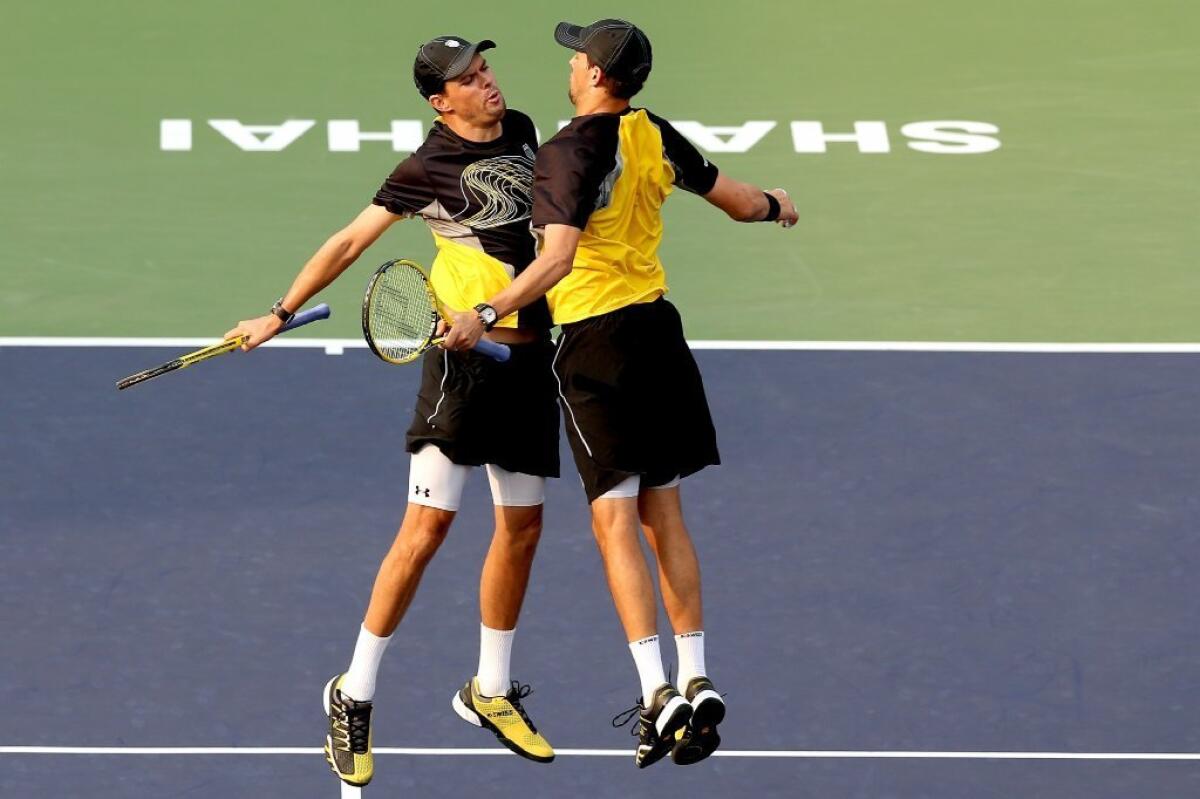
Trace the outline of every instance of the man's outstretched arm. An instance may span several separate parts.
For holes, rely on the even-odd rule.
[[[774,220],[784,227],[790,227],[798,221],[798,212],[784,189],[763,190],[754,185],[729,178],[723,174],[719,174],[711,190],[703,195],[705,200],[724,211],[731,219],[741,222],[755,222],[767,220],[774,207],[765,195],[771,195],[779,205],[778,215]]]
[[[291,287],[282,299],[282,307],[291,312],[299,311],[305,303],[341,275],[393,223],[403,218],[378,205],[371,205],[366,208],[347,226],[331,236],[304,265],[294,280]],[[284,322],[275,315],[269,313],[255,319],[241,321],[225,334],[225,338],[248,334],[249,338],[243,349],[248,351],[273,337],[282,329]]]

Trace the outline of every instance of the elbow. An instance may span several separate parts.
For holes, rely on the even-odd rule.
[[[329,240],[328,245],[332,250],[337,260],[342,262],[355,260],[366,248],[367,244],[357,239],[349,233],[343,231],[336,234]]]
[[[562,280],[572,271],[573,265],[573,257],[563,257],[557,261],[554,273],[557,282]]]
[[[364,252],[368,245],[361,242],[350,241],[346,245],[343,251],[343,258],[349,262],[354,262]]]
[[[571,272],[573,265],[573,254],[569,255],[558,255],[552,259],[548,272],[554,283],[556,284],[566,277]]]

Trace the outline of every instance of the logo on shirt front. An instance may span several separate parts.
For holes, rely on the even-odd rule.
[[[460,214],[467,212],[473,202],[481,206],[479,211],[464,219],[457,220],[460,224],[477,229],[488,229],[526,220],[531,217],[533,200],[532,193],[534,159],[532,154],[527,147],[524,155],[492,157],[475,162],[463,169],[460,182],[465,204]]]

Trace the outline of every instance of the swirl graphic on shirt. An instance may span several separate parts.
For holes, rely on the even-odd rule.
[[[464,199],[468,201],[463,211],[469,207],[469,198],[475,199],[481,206],[479,211],[466,219],[458,220],[460,224],[477,229],[489,229],[529,219],[532,211],[532,190],[534,161],[528,149],[526,155],[492,157],[472,163],[463,170],[460,181]]]

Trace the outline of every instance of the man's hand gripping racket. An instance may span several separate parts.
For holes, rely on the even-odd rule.
[[[372,277],[365,294],[362,310],[362,328],[368,346],[380,359],[395,364],[411,363],[427,350],[442,343],[441,331],[444,326],[439,310],[439,303],[426,275],[418,264],[407,260],[393,260],[382,265]],[[507,361],[511,353],[508,346],[481,338],[473,349],[500,362]]]
[[[321,304],[308,310],[296,314],[288,324],[282,325],[264,338],[260,336],[255,340],[256,334],[241,328],[253,324],[244,322],[229,332],[222,342],[187,354],[154,368],[136,373],[117,382],[116,387],[121,390],[161,375],[178,370],[211,358],[231,352],[239,348],[248,349],[273,336],[275,333],[293,329],[330,316],[330,310],[327,304]],[[269,317],[278,321],[275,316]]]

